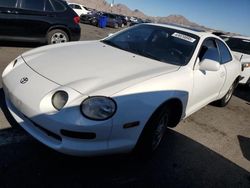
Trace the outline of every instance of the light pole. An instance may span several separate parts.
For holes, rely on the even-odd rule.
[[[112,8],[114,5],[114,0],[112,0],[111,7],[111,14],[112,12]]]

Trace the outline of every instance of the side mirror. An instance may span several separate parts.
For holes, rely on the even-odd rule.
[[[209,59],[204,59],[200,62],[199,66],[200,64],[199,70],[206,71],[218,71],[220,68],[220,63],[216,61]]]

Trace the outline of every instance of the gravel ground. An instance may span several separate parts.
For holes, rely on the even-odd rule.
[[[39,143],[19,127],[9,114],[5,106],[3,93],[0,82],[0,187],[92,187],[115,187],[119,186],[124,187],[250,187],[250,89],[246,87],[239,87],[237,88],[231,101],[227,107],[223,108],[219,108],[209,105],[205,107],[180,123],[177,127],[168,131],[167,138],[152,159],[146,161],[135,158],[129,155],[119,155],[87,158],[73,157],[64,155],[56,152]],[[23,52],[35,47],[39,46],[39,44],[16,43],[0,43],[0,74],[8,63]],[[81,25],[82,29],[82,35],[81,40],[93,40],[102,38],[117,31],[109,28],[101,29],[87,25]]]

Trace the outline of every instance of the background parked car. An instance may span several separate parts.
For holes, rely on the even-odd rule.
[[[0,0],[0,40],[29,41],[34,41],[45,42],[49,44],[66,42],[69,41],[75,41],[79,40],[81,31],[79,24],[78,24],[80,19],[74,11],[69,7],[65,1],[57,0],[10,0]]]
[[[122,21],[119,17],[114,14],[103,12],[102,15],[107,17],[107,26],[110,27],[115,28],[122,27],[124,26]]]
[[[89,11],[88,8],[83,6],[83,5],[75,3],[69,3],[69,6],[79,15],[77,16],[85,15],[89,13],[90,13],[90,9]]]
[[[136,25],[139,24],[144,23],[144,21],[142,19],[138,18],[134,19],[133,18],[130,24],[130,26]]]
[[[227,36],[223,35],[220,37],[224,39],[224,40],[230,48],[235,56],[237,57],[242,64],[242,72],[241,76],[244,78],[240,81],[240,84],[248,84],[246,85],[250,86],[250,37],[238,36]]]
[[[89,24],[97,26],[98,24],[98,20],[99,22],[100,17],[102,14],[101,12],[95,11],[91,11],[90,13],[86,14],[82,14],[80,17],[80,22],[83,23]]]
[[[128,24],[128,20],[126,16],[121,15],[117,14],[113,14],[116,16],[116,19],[120,19],[122,22],[121,28],[122,27],[123,27],[127,25]]]

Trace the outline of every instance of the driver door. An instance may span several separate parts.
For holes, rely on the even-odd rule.
[[[218,96],[222,87],[223,87],[226,77],[226,71],[224,67],[225,66],[220,66],[219,70],[217,71],[206,71],[200,70],[200,62],[202,61],[206,61],[206,59],[208,59],[219,62],[220,64],[220,58],[219,51],[214,39],[213,38],[209,38],[204,41],[202,46],[201,47],[194,69],[193,76],[193,93],[191,99],[190,110],[189,114],[190,114],[196,111],[206,105],[217,99]]]

